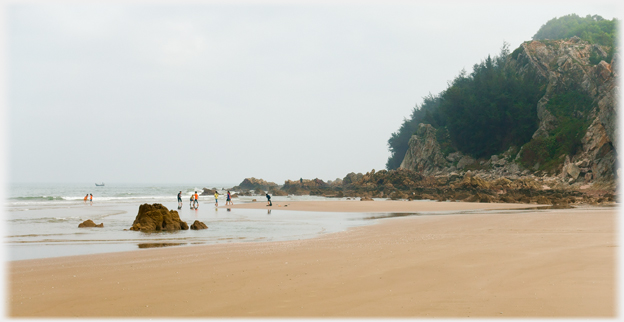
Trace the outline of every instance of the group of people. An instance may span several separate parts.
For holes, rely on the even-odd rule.
[[[93,198],[92,194],[87,194],[84,198],[84,202],[86,203],[88,199],[89,200],[91,204],[93,200]]]
[[[196,190],[194,193],[195,194],[191,194],[190,201],[190,208],[193,209],[197,209],[199,205],[199,196]],[[177,198],[178,200],[178,209],[182,209],[182,191],[179,191]],[[226,205],[233,205],[233,203],[231,199],[231,195],[230,191],[227,191]],[[215,207],[218,207],[218,199],[219,195],[217,191],[215,189],[215,195],[214,193],[215,201]]]

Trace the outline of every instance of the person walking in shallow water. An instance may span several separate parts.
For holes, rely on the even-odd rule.
[[[233,205],[233,202],[231,200],[231,196],[230,191],[227,191],[226,204],[227,205]]]
[[[180,191],[177,196],[178,204],[178,209],[181,209],[182,208],[182,204],[181,191]]]
[[[190,201],[190,207],[193,208],[193,203],[194,205],[195,198],[193,194],[191,194]]]
[[[199,204],[197,191],[196,190],[194,196],[195,200],[195,204],[196,206],[194,207],[198,207]]]
[[[90,198],[89,197],[90,200],[91,205],[93,201],[93,198],[92,194],[89,194]]]
[[[89,194],[87,194],[84,198],[84,200],[85,204],[88,199],[89,197]]]
[[[215,189],[215,195],[214,193],[215,201],[215,206],[218,207],[218,197],[219,195],[217,191]]]

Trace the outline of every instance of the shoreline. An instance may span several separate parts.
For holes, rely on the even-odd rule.
[[[266,201],[258,201],[247,203],[243,203],[227,206],[219,206],[218,208],[264,209],[279,210],[305,211],[326,212],[349,212],[368,213],[419,212],[444,211],[483,210],[493,210],[534,209],[538,207],[550,205],[545,205],[514,203],[489,203],[467,202],[449,202],[427,201],[384,200],[370,201],[364,201],[354,200],[344,201],[274,201],[272,206],[268,206]]]
[[[10,317],[434,317],[613,317],[616,313],[616,208],[584,208],[509,213],[493,212],[438,216],[407,216],[304,240],[222,244],[161,248],[136,251],[17,261],[7,263],[7,312]]]

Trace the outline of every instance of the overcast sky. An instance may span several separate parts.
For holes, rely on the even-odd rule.
[[[317,178],[330,181],[349,173],[383,169],[389,156],[387,141],[428,93],[437,94],[464,68],[468,71],[488,55],[496,55],[506,40],[512,50],[531,38],[547,20],[572,13],[622,19],[617,1],[499,3],[495,2],[425,2],[355,5],[306,4],[288,5],[279,2],[233,3],[195,2],[180,5],[144,2],[131,4],[55,4],[18,2],[5,6],[6,117],[5,162],[9,182],[239,183],[246,177],[256,177],[282,184],[286,179]]]

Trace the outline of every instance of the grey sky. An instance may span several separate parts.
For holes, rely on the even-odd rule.
[[[386,141],[424,96],[441,92],[463,67],[468,71],[489,54],[496,56],[505,40],[513,50],[532,37],[547,20],[569,14],[598,14],[608,19],[619,17],[620,7],[613,1],[591,3],[539,1],[526,4],[486,2],[377,5],[325,5],[265,3],[222,4],[197,2],[181,5],[149,3],[101,5],[18,3],[6,7],[7,112],[7,179],[12,182],[88,182],[181,183],[186,182],[237,183],[250,176],[280,183],[287,179],[316,178],[331,180],[349,173],[383,169],[389,154]]]

